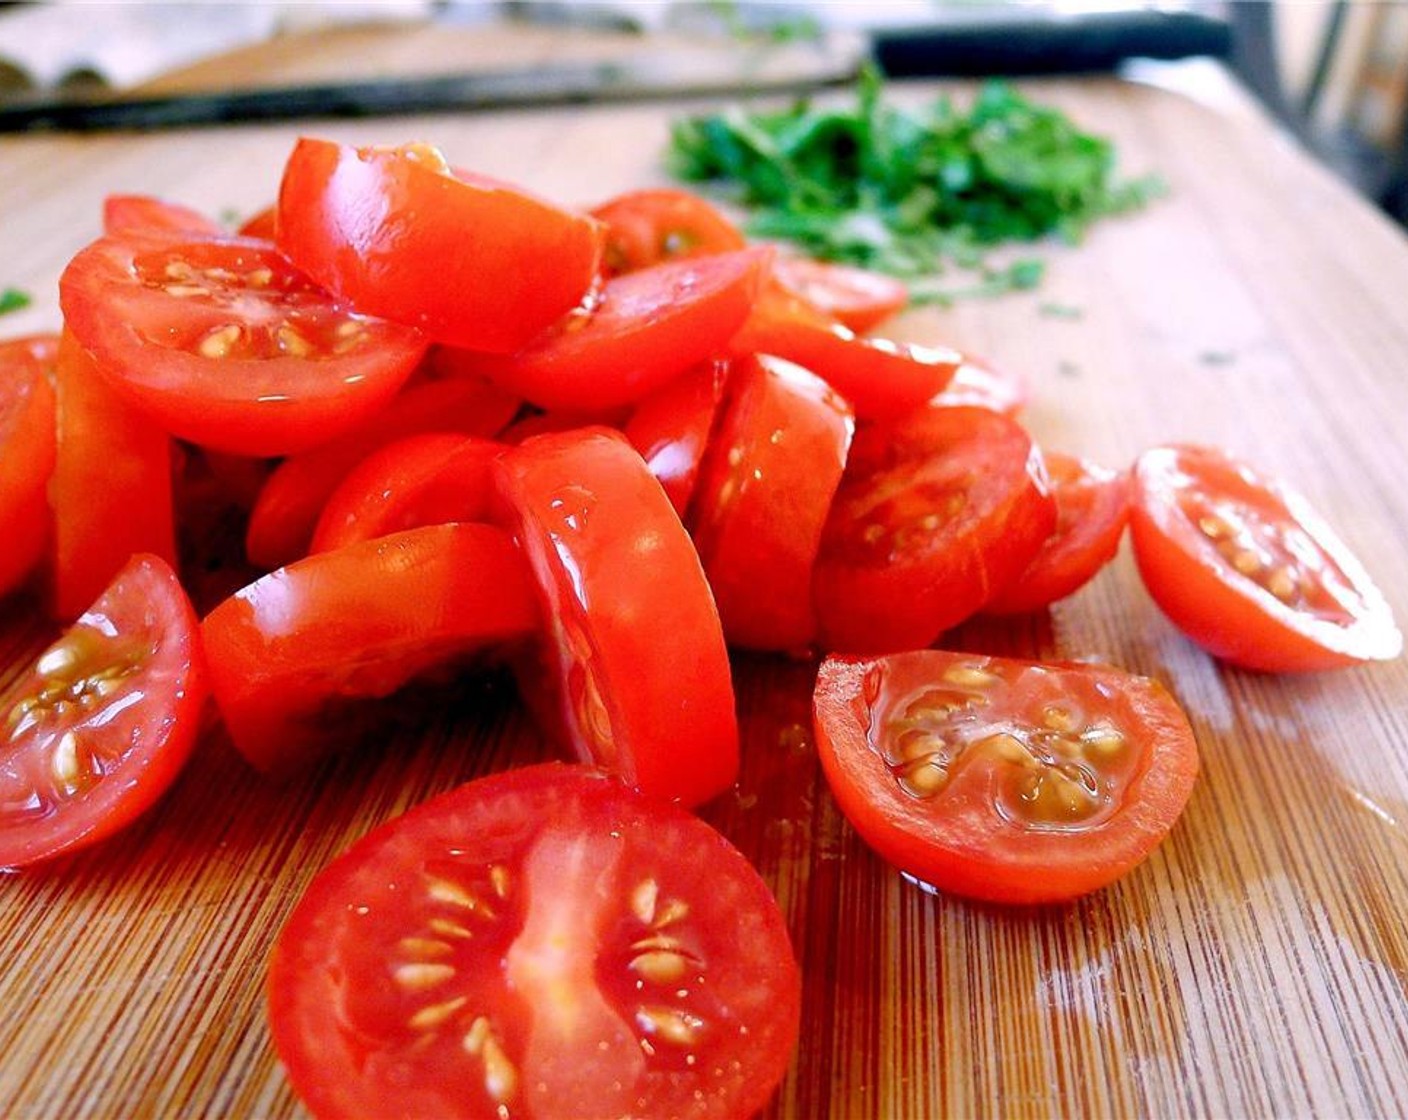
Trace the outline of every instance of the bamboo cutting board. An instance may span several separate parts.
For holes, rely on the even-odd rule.
[[[839,815],[823,783],[808,729],[812,665],[754,656],[735,659],[745,766],[739,788],[704,813],[752,858],[781,901],[805,977],[804,1032],[795,1061],[768,1115],[793,1119],[988,1116],[1390,1116],[1408,1113],[1408,662],[1288,678],[1223,668],[1179,636],[1144,594],[1127,550],[1091,586],[1049,612],[1016,622],[969,624],[950,643],[1015,656],[1100,658],[1164,681],[1190,714],[1204,769],[1183,821],[1150,861],[1122,883],[1070,906],[1021,912],[933,896],[908,883],[870,854]],[[1098,226],[1082,247],[1045,249],[1050,273],[1040,292],[908,314],[897,327],[908,339],[949,342],[1021,372],[1033,390],[1026,421],[1041,442],[1120,466],[1150,444],[1177,439],[1223,443],[1298,485],[1350,542],[1407,622],[1408,480],[1408,246],[1399,234],[1251,113],[1221,114],[1180,96],[1107,78],[1037,82],[1026,88],[1115,139],[1128,170],[1162,172],[1172,193],[1143,214]],[[301,1116],[270,1049],[261,1000],[265,957],[284,917],[318,868],[373,825],[473,776],[549,756],[503,681],[470,681],[427,717],[391,728],[383,750],[337,760],[304,780],[271,786],[244,767],[212,721],[186,774],[155,812],[98,850],[0,880],[0,1117]],[[70,254],[95,235],[105,192],[154,192],[207,210],[249,213],[273,199],[282,160],[299,130],[357,142],[436,141],[456,163],[520,181],[561,202],[590,204],[622,189],[665,181],[657,162],[676,106],[656,105],[130,136],[0,139],[0,280],[39,293],[35,308],[0,322],[6,335],[57,325],[55,279]],[[8,684],[51,634],[30,599],[0,603],[0,686]]]

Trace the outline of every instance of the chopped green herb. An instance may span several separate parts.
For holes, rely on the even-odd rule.
[[[1039,305],[1038,311],[1040,315],[1046,318],[1070,320],[1080,320],[1083,316],[1083,309],[1076,306],[1051,302],[1045,302]]]
[[[26,292],[13,288],[5,288],[0,293],[0,314],[21,310],[31,305],[32,297]]]

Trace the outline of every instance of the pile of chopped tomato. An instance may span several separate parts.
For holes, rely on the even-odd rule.
[[[275,206],[232,235],[193,210],[148,198],[109,198],[102,236],[75,256],[60,280],[63,334],[0,345],[0,595],[34,577],[66,630],[9,696],[0,766],[0,867],[43,861],[111,834],[160,797],[190,753],[207,693],[234,744],[256,768],[286,775],[355,739],[359,717],[414,680],[509,664],[541,725],[577,761],[472,782],[374,833],[321,875],[282,934],[270,974],[274,1034],[294,1085],[321,1117],[377,1116],[387,1108],[447,1116],[742,1115],[762,1106],[782,1076],[797,1032],[800,987],[781,912],[743,857],[688,811],[734,785],[740,758],[729,649],[824,655],[815,694],[817,751],[838,804],[875,851],[918,881],[959,894],[1010,902],[1058,902],[1104,886],[1143,860],[1177,821],[1198,769],[1189,723],[1161,685],[1105,666],[1022,662],[930,649],[967,617],[1038,611],[1084,586],[1116,553],[1128,521],[1139,571],[1168,618],[1221,659],[1266,671],[1315,669],[1398,655],[1403,640],[1368,574],[1298,496],[1225,452],[1192,446],[1153,448],[1122,472],[1040,448],[1017,418],[1026,390],[1009,375],[947,347],[900,344],[873,333],[906,299],[895,281],[751,246],[722,211],[682,190],[632,191],[581,213],[449,163],[428,145],[360,149],[304,139],[291,154]],[[213,601],[174,571],[186,521],[215,498],[242,511],[249,584]]]

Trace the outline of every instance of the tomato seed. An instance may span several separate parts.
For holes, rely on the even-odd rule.
[[[441,985],[456,975],[456,969],[451,965],[414,962],[396,966],[392,971],[392,977],[399,986],[410,991],[424,990]]]

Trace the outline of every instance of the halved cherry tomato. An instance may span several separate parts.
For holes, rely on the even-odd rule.
[[[1209,447],[1171,446],[1147,450],[1136,462],[1131,532],[1138,569],[1155,602],[1184,633],[1216,656],[1239,666],[1268,671],[1307,671],[1399,656],[1404,642],[1385,599],[1354,555],[1298,493],[1225,451]]]
[[[393,1115],[475,1120],[520,1116],[548,1120],[627,1116],[729,1120],[754,1115],[769,1099],[787,1067],[799,1028],[800,980],[779,906],[747,860],[708,825],[680,809],[639,795],[585,767],[546,763],[477,780],[421,805],[367,836],[317,876],[277,940],[268,976],[269,1014],[275,1045],[296,1091],[321,1120],[356,1120]]]
[[[487,521],[491,514],[493,490],[491,464],[506,446],[493,441],[446,433],[426,433],[388,444],[353,468],[327,501],[313,535],[310,552],[322,552],[412,528],[450,522]]]
[[[171,441],[167,435],[115,393],[87,354],[66,331],[59,344],[56,367],[57,452],[48,494],[54,517],[53,615],[62,620],[72,620],[104,590],[134,553],[153,553],[172,566],[176,563],[172,486]]]
[[[862,268],[791,255],[779,255],[773,266],[773,275],[787,290],[800,297],[823,314],[835,319],[854,332],[865,333],[906,306],[910,297],[907,285],[894,277]]]
[[[1048,451],[1043,456],[1057,509],[1057,526],[1023,573],[984,606],[984,613],[1012,614],[1038,610],[1075,592],[1091,579],[1116,553],[1129,517],[1130,489],[1128,474],[1110,471],[1088,460]]]
[[[468,524],[419,528],[313,556],[265,576],[217,606],[202,622],[202,634],[210,664],[212,691],[235,746],[258,769],[280,773],[295,769],[348,737],[335,718],[337,706],[360,700],[385,698],[416,677],[497,645],[525,639],[537,629],[536,605],[525,560],[504,532],[491,526]]]
[[[891,652],[929,646],[945,630],[968,618],[1023,571],[1057,523],[1039,453],[1026,432],[1012,419],[980,408],[923,409],[898,422],[860,428],[824,532],[814,578],[814,594],[824,649],[852,652]]]
[[[588,302],[525,349],[511,356],[484,354],[475,367],[477,371],[541,408],[591,412],[637,403],[699,363],[722,353],[748,316],[774,250],[755,248],[657,265],[608,280],[595,301]]]
[[[277,204],[266,208],[256,213],[239,226],[237,232],[239,236],[244,237],[256,238],[269,241],[276,241],[278,228],[278,211]]]
[[[1030,396],[1027,386],[1015,373],[1003,367],[997,367],[972,355],[963,355],[961,363],[948,384],[929,402],[932,407],[982,407],[1014,417],[1027,405]]]
[[[876,659],[829,658],[821,666],[815,696],[816,734],[823,770],[841,809],[868,844],[901,871],[939,890],[991,901],[1033,904],[1069,900],[1109,884],[1142,862],[1170,831],[1191,794],[1198,768],[1197,746],[1185,715],[1161,684],[1105,666],[1069,663],[1053,665],[925,649]]]
[[[746,248],[746,238],[733,222],[708,201],[695,194],[675,188],[651,188],[628,192],[611,199],[592,210],[592,215],[606,226],[603,264],[609,274],[621,274],[669,261]]]
[[[50,380],[55,364],[58,340],[55,336],[38,336],[0,343],[0,542],[0,596],[7,594],[24,580],[45,554],[50,536],[51,519],[46,490],[55,462],[55,395]]]
[[[701,464],[719,412],[730,363],[722,359],[710,359],[659,389],[638,404],[622,428],[626,438],[640,452],[651,472],[661,484],[677,512],[684,517],[698,480]]]
[[[324,442],[376,413],[392,397],[419,360],[426,343],[416,331],[354,314],[298,273],[269,243],[246,239],[149,232],[103,238],[81,251],[67,266],[59,285],[67,326],[117,391],[173,434],[204,446],[245,455],[287,454]]]
[[[359,310],[418,328],[439,342],[504,353],[517,350],[581,302],[597,277],[601,251],[601,228],[587,216],[569,212],[517,188],[488,177],[452,171],[437,150],[424,144],[393,148],[357,148],[306,138],[299,141],[287,163],[279,195],[278,244],[299,267]]]
[[[493,468],[505,511],[536,573],[548,633],[544,655],[547,693],[539,712],[580,758],[600,765],[645,792],[693,806],[718,794],[735,782],[738,765],[738,733],[729,663],[717,611],[694,547],[665,495],[638,454],[617,433],[600,429],[534,437],[500,457]]]
[[[799,367],[773,357],[739,359],[731,380],[724,419],[708,451],[689,522],[730,646],[794,652],[805,650],[817,634],[810,583],[824,524],[843,471],[854,430],[852,410],[827,384]]]
[[[23,866],[86,846],[117,832],[157,801],[173,781],[190,754],[205,696],[204,671],[195,615],[174,573],[161,558],[140,554],[131,559],[79,620],[40,656],[16,689],[5,695],[5,739],[0,744],[0,867]]]
[[[142,195],[113,195],[105,198],[103,206],[103,231],[108,235],[148,231],[164,231],[219,236],[225,233],[220,225],[198,211],[180,204]]]

